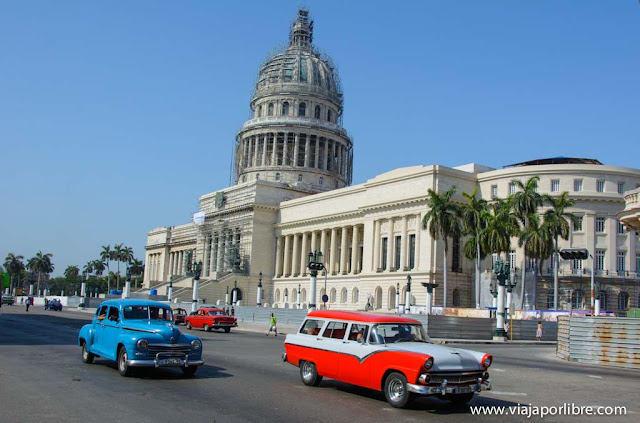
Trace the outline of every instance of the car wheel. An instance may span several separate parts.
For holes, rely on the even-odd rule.
[[[225,333],[229,333],[231,329],[232,328],[227,327],[225,328],[224,329]]]
[[[119,351],[118,358],[118,370],[121,376],[130,376],[131,374],[131,369],[128,365],[127,363],[128,357],[126,350],[126,349],[123,345]]]
[[[186,367],[182,367],[181,369],[185,377],[193,377],[195,374],[197,370],[198,366],[190,366]]]
[[[190,321],[187,321],[185,324],[187,329],[189,329],[189,331],[192,327],[190,323]]]
[[[205,332],[209,332],[211,330],[209,325],[208,324],[204,324],[203,328]]]
[[[93,363],[95,357],[92,353],[87,350],[87,346],[85,341],[82,346],[82,361],[85,363],[89,364]]]
[[[473,399],[474,394],[472,391],[471,393],[457,394],[448,394],[444,396],[444,400],[448,400],[455,404],[461,405],[467,403]]]
[[[389,374],[385,381],[384,388],[384,394],[387,401],[390,405],[396,408],[403,408],[407,405],[411,398],[411,394],[407,388],[407,379],[402,373],[394,372]]]
[[[300,375],[303,383],[308,386],[318,386],[321,382],[323,378],[322,376],[318,375],[317,370],[315,364],[309,361],[302,361],[300,364]]]

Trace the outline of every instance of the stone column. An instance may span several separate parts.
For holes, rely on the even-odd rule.
[[[401,271],[407,266],[407,222],[407,217],[406,215],[402,217],[401,247],[400,256],[400,261],[398,270]]]
[[[282,162],[285,167],[287,164],[288,141],[288,133],[286,132],[284,133],[283,134],[283,160]]]
[[[212,232],[211,237],[210,257],[209,260],[209,275],[212,276],[214,271],[215,271],[215,258],[216,242],[216,238],[215,238],[213,233]]]
[[[306,273],[306,269],[307,247],[307,233],[303,232],[301,236],[300,259],[300,275],[305,277]]]
[[[311,235],[311,239],[309,248],[307,253],[309,252],[313,252],[317,250],[317,233],[316,231],[312,231]]]
[[[283,275],[284,277],[289,276],[291,275],[291,271],[290,262],[291,264],[290,255],[290,247],[291,235],[286,235],[285,237],[284,250],[284,266]]]
[[[293,236],[293,240],[292,263],[292,268],[291,272],[292,276],[295,276],[299,274],[298,268],[299,262],[299,238],[298,234],[294,234]]]
[[[373,258],[372,263],[373,261],[373,266],[372,271],[376,272],[379,267],[380,251],[380,233],[381,223],[379,219],[374,222],[374,227]]]
[[[307,134],[306,136],[305,149],[305,157],[304,166],[305,168],[309,167],[310,163],[310,134]]]
[[[315,146],[314,159],[314,166],[315,168],[319,168],[318,163],[319,165],[318,157],[319,159],[319,153],[320,137],[318,136],[316,136]]]
[[[348,227],[343,225],[341,232],[341,240],[340,263],[340,273],[344,275],[347,271],[347,243]]]
[[[181,275],[182,275],[183,271],[184,259],[184,250],[182,250],[178,252],[178,274]]]
[[[205,237],[204,254],[203,267],[202,272],[203,276],[209,276],[210,265],[211,247],[211,241],[210,237]]]
[[[263,141],[263,149],[262,160],[261,165],[264,166],[266,165],[267,161],[267,136],[263,134],[259,136],[262,137]]]
[[[275,273],[275,277],[279,277],[282,275],[282,271],[281,267],[282,263],[282,253],[283,255],[282,246],[282,238],[281,236],[277,236],[276,241],[276,252]]]
[[[387,265],[385,269],[383,270],[388,271],[392,266],[392,261],[393,255],[392,257],[393,247],[393,219],[391,218],[389,219],[388,220],[389,226],[389,230],[387,234],[387,253],[386,251],[387,257]]]
[[[223,231],[218,232],[217,245],[217,256],[216,271],[218,272],[222,272],[223,268],[224,244],[224,236]]]
[[[326,264],[327,261],[326,255],[327,253],[327,243],[326,245],[327,237],[327,232],[324,228],[321,232],[320,249],[320,250],[323,254],[324,260]],[[327,271],[325,268],[325,272]]]
[[[174,262],[174,254],[172,251],[169,255],[169,276],[170,276],[174,274],[173,270]]]
[[[295,134],[294,143],[294,149],[293,162],[294,160],[293,166],[296,167],[298,166],[298,162],[299,148],[299,133],[296,132]]]
[[[420,257],[420,236],[421,232],[422,222],[421,214],[419,212],[416,216],[417,221],[416,222],[416,229],[415,252],[415,260],[414,267],[417,271],[419,269]]]
[[[358,269],[356,268],[358,267],[357,256],[359,248],[358,246],[359,242],[359,238],[358,227],[357,225],[353,225],[352,230],[352,240],[351,265],[350,274],[356,274]]]
[[[337,241],[337,231],[336,227],[331,229],[330,252],[330,259],[329,276],[331,273],[332,275],[335,270],[336,259]]]
[[[271,133],[267,134],[267,140],[271,134],[273,136],[272,143],[272,147],[271,165],[274,166],[276,165],[277,153],[277,133],[276,133],[269,134]]]
[[[328,168],[328,155],[329,139],[327,138],[325,139],[324,158],[324,165],[323,170],[329,169]]]

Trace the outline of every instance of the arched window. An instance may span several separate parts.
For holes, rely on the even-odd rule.
[[[286,287],[284,290],[284,301],[287,302],[288,302],[288,290]]]
[[[301,292],[301,302],[306,302],[307,300],[306,288],[303,288]]]
[[[276,173],[275,176],[275,180],[278,181],[280,180],[280,173]]]
[[[359,300],[359,292],[358,288],[353,288],[352,297],[352,303],[357,304]]]
[[[460,307],[461,305],[461,293],[459,289],[457,288],[456,287],[453,291],[452,298],[453,296],[453,307]]]
[[[347,289],[345,288],[344,287],[341,291],[341,300],[340,302],[344,304],[345,303],[347,303]]]
[[[547,296],[547,309],[552,310],[554,306],[554,292],[553,290],[549,290]]]
[[[302,117],[306,116],[306,104],[303,102],[299,104],[299,106],[298,115]]]
[[[293,303],[297,303],[297,290],[294,288],[292,291],[292,297],[291,302]]]
[[[382,289],[379,285],[375,290],[374,307],[376,309],[381,309],[382,307]]]
[[[332,111],[330,108],[327,112],[327,121],[332,122]]]
[[[278,289],[276,289],[275,294],[275,301],[278,302],[280,301],[280,290]]]
[[[257,111],[257,117],[261,117],[262,115],[262,106],[260,106],[262,105],[258,106]]]
[[[269,103],[268,106],[268,116],[273,116],[274,112],[274,107],[273,103]]]
[[[315,107],[314,118],[316,119],[320,119],[321,111],[321,109],[319,105],[316,105]]]
[[[601,310],[607,310],[608,306],[608,299],[607,292],[605,291],[600,291],[600,306]]]
[[[289,102],[287,102],[285,101],[282,105],[282,114],[283,116],[287,116],[289,113]]]
[[[623,311],[627,309],[629,304],[629,295],[627,292],[623,291],[619,293],[618,298],[618,309],[619,311]]]
[[[303,179],[303,175],[302,174],[298,174],[298,182],[302,182]]]
[[[583,294],[581,290],[576,290],[572,292],[571,297],[571,301],[572,309],[581,309],[582,307],[583,298]]]
[[[331,303],[335,303],[336,301],[336,289],[334,288],[332,288],[330,292],[330,297],[329,299]]]
[[[396,308],[396,289],[394,286],[390,286],[388,290],[388,310],[392,310]]]

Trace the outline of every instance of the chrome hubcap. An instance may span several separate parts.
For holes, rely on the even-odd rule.
[[[127,355],[125,351],[121,356],[120,366],[123,371],[126,367]]]
[[[303,367],[303,376],[305,379],[309,379],[313,377],[313,366],[311,363],[307,362],[306,361]]]
[[[394,379],[389,383],[388,390],[389,398],[393,401],[397,401],[401,399],[402,398],[404,394],[404,389],[403,384],[400,380],[396,379]]]

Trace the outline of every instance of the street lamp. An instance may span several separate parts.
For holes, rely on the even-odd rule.
[[[173,297],[173,275],[171,275],[170,278],[168,292],[168,300],[171,304]]]
[[[192,276],[194,280],[193,288],[192,307],[192,312],[195,312],[197,309],[199,282],[202,270],[202,261],[196,262],[194,261],[191,266],[188,261],[187,276]]]
[[[125,287],[124,298],[130,298],[130,294],[131,276],[132,270],[130,264],[126,269],[126,278]]]
[[[238,293],[237,286],[237,281],[234,281],[234,288],[232,292],[232,305],[235,306],[237,305],[237,291]]]
[[[399,287],[399,283],[397,283],[396,286],[396,300],[396,313],[398,313],[400,312],[399,295],[400,297]]]
[[[426,282],[422,282],[421,285],[427,288],[426,305],[426,314],[430,316],[431,312],[433,293],[434,289],[438,287],[437,283]]]
[[[509,265],[507,265],[499,258],[494,265],[494,271],[497,281],[497,295],[496,328],[493,337],[494,341],[505,341],[506,335],[504,328],[504,319],[505,315],[504,310],[504,298],[505,282],[509,279],[510,269]]]
[[[225,306],[228,306],[229,304],[229,287],[227,284],[226,289],[225,302]]]
[[[323,255],[319,249],[313,252],[309,252],[308,257],[308,262],[307,266],[310,271],[310,295],[309,310],[316,310],[316,292],[317,274],[319,270],[323,270],[325,268],[323,262],[322,263]],[[326,284],[327,276],[325,271],[325,297],[326,295]]]
[[[512,300],[512,296],[513,290],[517,284],[517,271],[514,271],[514,277],[509,278],[505,283],[505,287],[507,291],[506,300],[506,304],[505,308],[511,310]],[[508,312],[511,313],[511,311]]]
[[[410,275],[407,275],[407,286],[405,304],[405,313],[410,314],[411,300],[411,279],[412,279]]]
[[[297,308],[300,309],[301,307],[301,284],[298,284],[297,299]]]
[[[263,275],[261,271],[259,274],[259,280],[257,292],[257,307],[261,307],[262,305],[261,301],[262,297],[262,277]]]
[[[492,281],[490,284],[490,292],[492,296],[492,308],[497,308],[497,298],[498,292],[496,287],[496,283]]]

